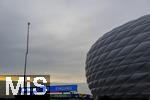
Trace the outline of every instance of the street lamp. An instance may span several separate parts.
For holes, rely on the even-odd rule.
[[[30,22],[28,22],[27,25],[28,25],[27,30],[27,44],[26,48],[25,59],[24,72],[24,91],[25,92],[25,87],[26,79],[26,73],[27,61],[28,50],[29,42],[29,34]],[[24,93],[24,95],[26,94]]]

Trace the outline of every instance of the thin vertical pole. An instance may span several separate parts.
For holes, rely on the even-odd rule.
[[[24,70],[24,96],[25,94],[25,89],[28,89],[26,88],[25,88],[26,84],[25,86],[26,80],[26,73],[27,61],[28,50],[29,42],[29,34],[30,22],[26,23],[28,24],[27,31],[27,44],[25,56],[25,61]]]

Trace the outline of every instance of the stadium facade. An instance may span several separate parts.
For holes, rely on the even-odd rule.
[[[150,97],[150,15],[146,15],[134,20],[129,22],[112,30],[101,37],[93,44],[87,55],[86,64],[86,72],[87,82],[91,91],[94,96],[100,97],[107,96],[115,98],[146,98]]]

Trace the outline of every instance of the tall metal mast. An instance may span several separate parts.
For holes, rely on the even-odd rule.
[[[25,86],[26,80],[26,73],[27,61],[28,52],[29,42],[29,34],[30,22],[28,22],[27,25],[28,25],[27,30],[27,44],[25,56],[25,60],[24,71],[24,92],[25,92],[25,88],[26,84]],[[23,94],[25,95],[25,93]]]

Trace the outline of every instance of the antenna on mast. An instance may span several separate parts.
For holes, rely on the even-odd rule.
[[[25,87],[26,79],[26,73],[27,61],[28,52],[29,42],[29,34],[30,22],[28,22],[27,25],[28,25],[27,30],[27,44],[26,48],[25,59],[24,72],[24,91],[25,92]],[[24,93],[24,95],[26,94]]]

